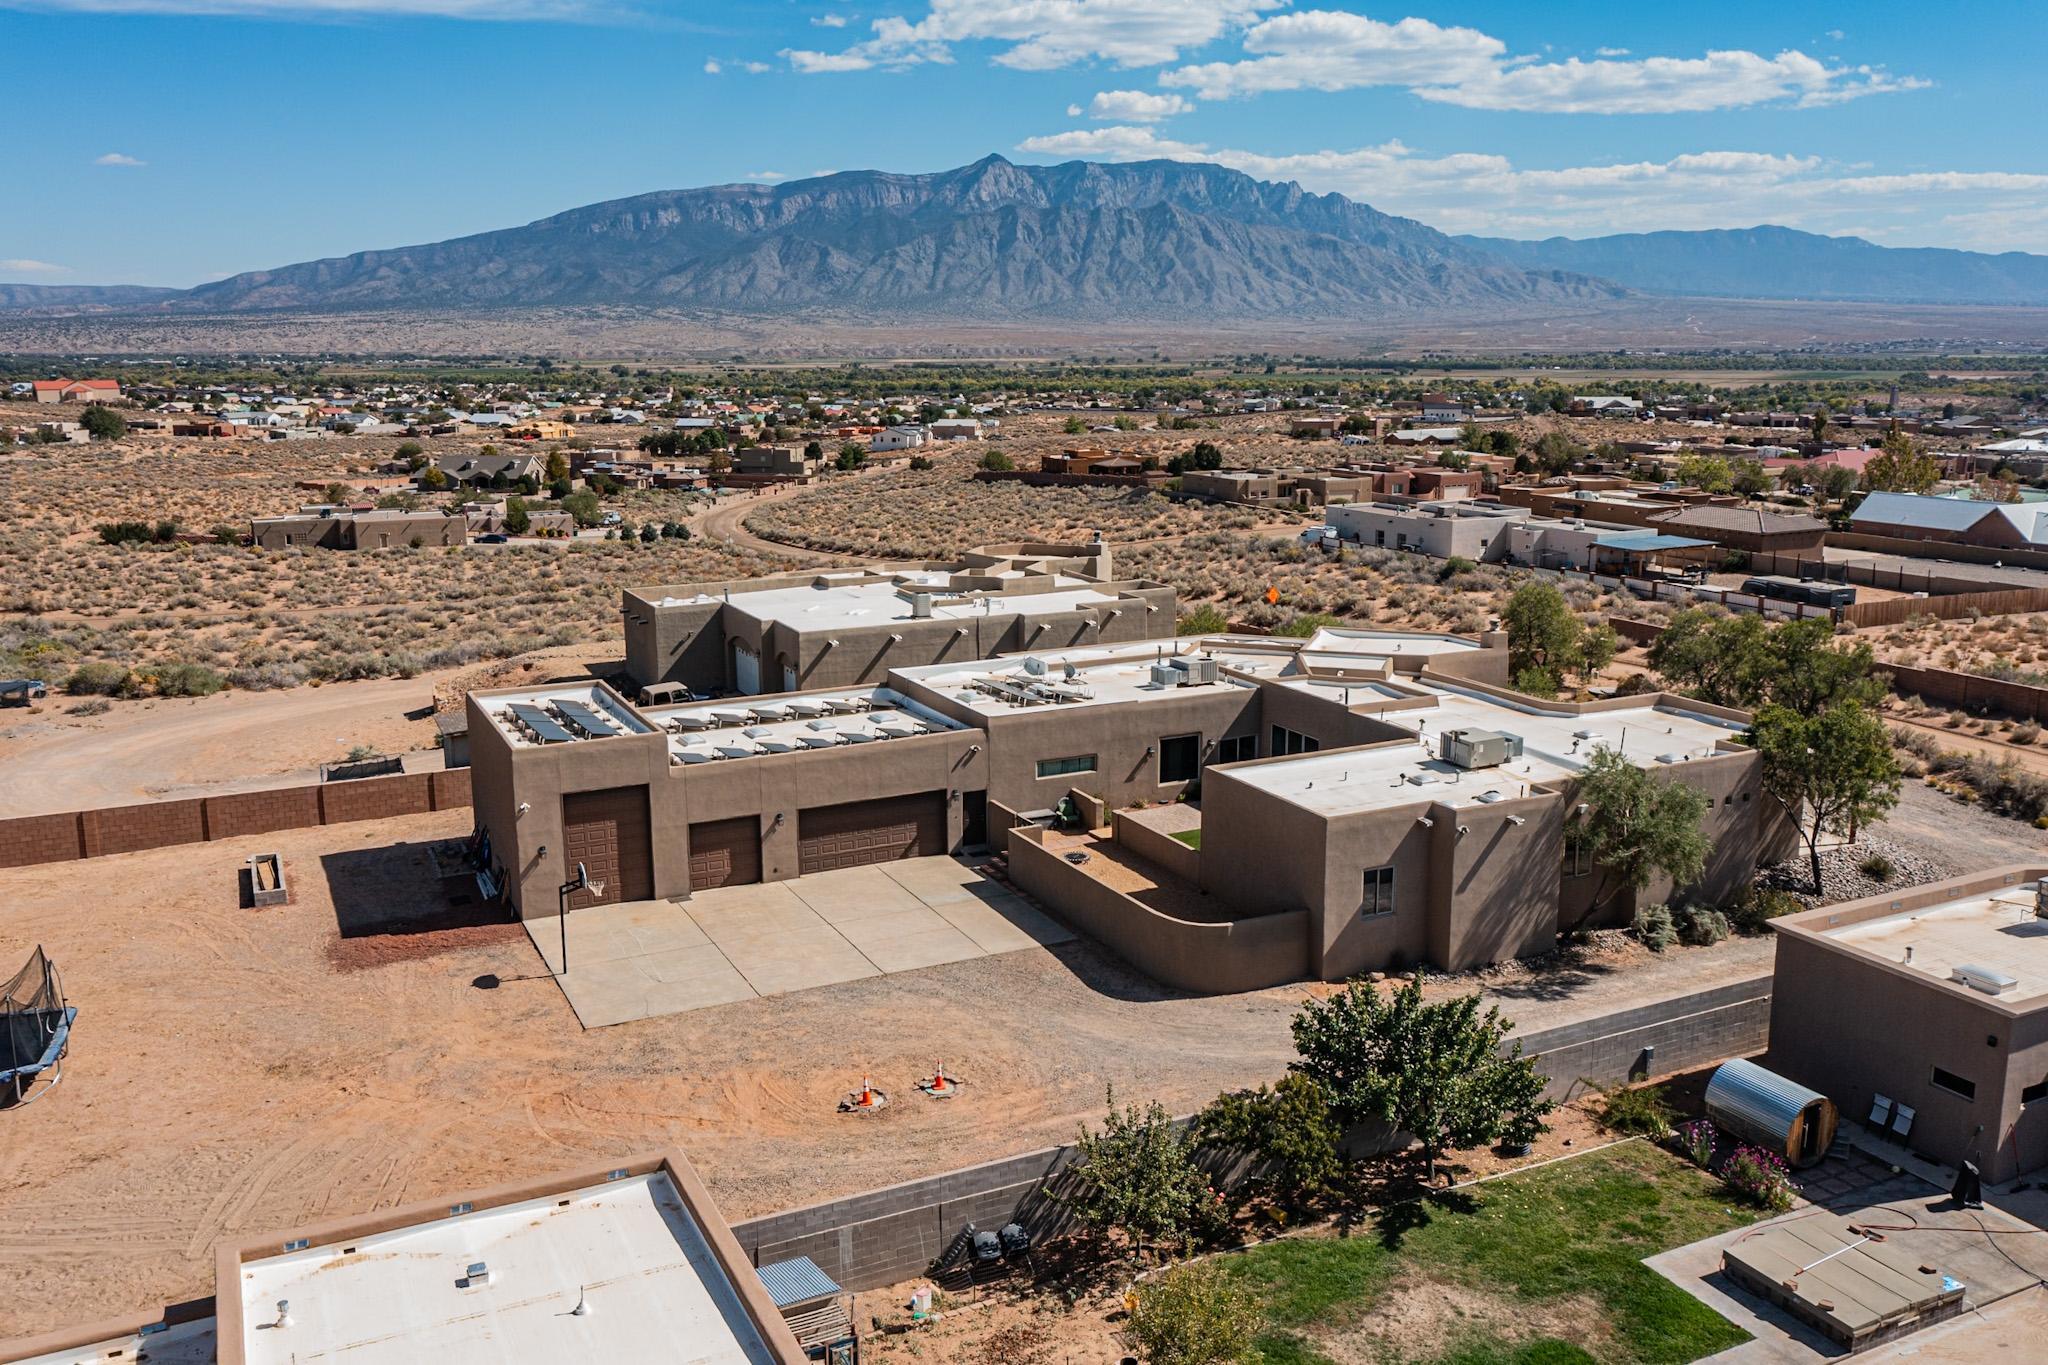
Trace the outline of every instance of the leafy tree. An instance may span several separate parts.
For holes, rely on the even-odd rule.
[[[1882,817],[1898,800],[1901,776],[1887,731],[1876,715],[1858,702],[1848,701],[1807,716],[1781,705],[1768,705],[1757,715],[1751,738],[1761,756],[1763,786],[1795,822],[1808,851],[1815,893],[1821,890],[1820,837],[1831,833],[1853,837],[1859,825]]]
[[[1508,635],[1510,670],[1520,688],[1526,679],[1539,695],[1554,695],[1566,673],[1584,669],[1586,629],[1554,584],[1533,579],[1515,590],[1503,612],[1503,621]]]
[[[1291,1212],[1309,1208],[1333,1190],[1344,1169],[1339,1147],[1344,1136],[1323,1086],[1303,1075],[1288,1075],[1273,1086],[1220,1095],[1196,1118],[1196,1132],[1202,1143],[1234,1150],[1257,1158],[1258,1172],[1244,1183]]]
[[[1815,443],[1824,443],[1829,429],[1831,413],[1825,404],[1816,405],[1811,415],[1812,436]]]
[[[1733,472],[1728,462],[1719,456],[1691,454],[1683,457],[1678,464],[1678,476],[1681,482],[1711,494],[1728,493],[1733,487]]]
[[[587,489],[568,494],[560,500],[562,508],[570,513],[578,527],[598,525],[602,518],[599,500],[596,494]]]
[[[504,522],[505,531],[511,535],[524,535],[529,531],[531,524],[530,514],[523,500],[515,497],[508,500]]]
[[[428,465],[419,476],[420,487],[425,491],[436,492],[444,490],[449,486],[448,476],[436,465]]]
[[[418,440],[407,440],[402,442],[395,448],[394,453],[396,458],[409,461],[415,460],[424,455],[424,446]]]
[[[567,480],[570,475],[570,465],[567,456],[558,448],[549,451],[545,461],[544,471],[546,480],[551,484],[559,483]]]
[[[1014,463],[1007,454],[999,450],[990,450],[980,458],[980,469],[990,472],[1011,472],[1014,468]]]
[[[1534,465],[1547,475],[1563,474],[1584,457],[1586,451],[1562,431],[1549,431],[1539,439],[1534,449]]]
[[[1803,482],[1815,488],[1823,501],[1840,502],[1856,490],[1860,483],[1860,474],[1844,465],[1828,464],[1824,465],[1816,462],[1801,466],[1800,477]]]
[[[1573,667],[1581,686],[1585,686],[1613,661],[1620,648],[1620,640],[1618,634],[1611,625],[1604,622],[1583,630],[1579,640],[1579,657]]]
[[[1760,460],[1749,456],[1735,460],[1731,465],[1731,485],[1733,491],[1747,498],[1759,497],[1773,490],[1776,485],[1776,479]]]
[[[1260,1358],[1253,1344],[1265,1320],[1255,1293],[1214,1264],[1199,1262],[1175,1266],[1136,1287],[1125,1335],[1149,1365],[1234,1365]]]
[[[1085,434],[1088,425],[1078,416],[1069,416],[1063,424],[1063,432],[1068,435],[1076,435]]]
[[[1471,455],[1465,450],[1447,450],[1440,453],[1437,458],[1438,467],[1453,471],[1461,471],[1469,469],[1471,464]]]
[[[660,528],[656,523],[650,522],[642,526],[639,532],[639,538],[642,543],[651,544],[657,541],[660,537]]]
[[[1721,616],[1697,608],[1676,613],[1648,652],[1648,664],[1663,677],[1696,698],[1717,705],[1748,709],[1758,704],[1768,684],[1771,665],[1770,625],[1756,613]]]
[[[1220,1197],[1195,1159],[1197,1143],[1193,1134],[1176,1126],[1161,1104],[1118,1108],[1112,1087],[1106,1094],[1107,1113],[1100,1134],[1081,1126],[1069,1172],[1074,1188],[1058,1197],[1097,1237],[1120,1236],[1136,1250],[1158,1245],[1180,1247],[1202,1239],[1219,1228],[1223,1217]]]
[[[95,441],[116,441],[126,434],[127,424],[124,416],[113,408],[100,404],[91,404],[80,413],[80,424]]]
[[[1298,1058],[1289,1069],[1322,1085],[1336,1116],[1345,1126],[1376,1120],[1415,1137],[1432,1177],[1443,1152],[1497,1141],[1511,1126],[1524,1133],[1553,1107],[1541,1097],[1545,1081],[1517,1045],[1504,1041],[1514,1026],[1493,1006],[1482,1015],[1477,994],[1426,1004],[1422,998],[1424,973],[1418,970],[1401,989],[1385,999],[1371,983],[1355,980],[1331,999],[1306,1001],[1291,1023]]]
[[[1699,879],[1713,845],[1700,826],[1713,801],[1705,793],[1678,781],[1663,781],[1616,750],[1603,745],[1595,748],[1579,781],[1575,799],[1588,810],[1575,818],[1570,834],[1584,850],[1600,875],[1593,895],[1578,924],[1589,921],[1621,889],[1643,892],[1660,873],[1679,886]]]
[[[1905,432],[1895,427],[1884,438],[1880,453],[1867,463],[1863,472],[1863,485],[1871,491],[1926,493],[1941,477],[1940,462],[1916,446]]]
[[[843,443],[837,452],[834,462],[835,468],[845,472],[860,468],[868,458],[867,448],[858,441],[849,440]]]
[[[1837,645],[1832,622],[1826,618],[1806,618],[1779,624],[1770,633],[1771,660],[1765,693],[1766,699],[1807,717],[1839,704],[1877,705],[1888,689],[1876,672],[1876,661],[1869,643]]]
[[[803,454],[806,460],[823,460],[823,449],[820,442],[813,440],[806,443],[803,449]]]

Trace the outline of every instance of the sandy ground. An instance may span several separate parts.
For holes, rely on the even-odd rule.
[[[431,717],[435,677],[338,683],[273,692],[221,692],[210,697],[114,702],[106,713],[95,716],[70,714],[77,699],[55,696],[32,711],[0,711],[0,772],[0,818],[272,785],[280,775],[309,773],[322,762],[339,760],[360,743],[387,754],[434,747],[435,732]]]
[[[1063,1141],[1101,1112],[1104,1086],[1185,1113],[1223,1090],[1274,1078],[1290,1053],[1287,1024],[1303,988],[1199,999],[1164,992],[1083,943],[1009,954],[583,1033],[517,925],[474,922],[439,900],[424,849],[468,830],[468,812],[448,812],[124,855],[77,864],[0,871],[0,964],[45,944],[81,1013],[63,1084],[35,1104],[0,1119],[0,1338],[140,1309],[210,1291],[210,1247],[226,1233],[260,1233],[675,1143],[691,1153],[729,1216],[743,1218]],[[1748,941],[1501,982],[1502,1003],[1529,1029],[1755,973],[1769,946]],[[902,1103],[871,1119],[835,1116],[835,1101],[865,1071],[903,1093],[937,1062],[966,1081],[961,1098],[942,1104]],[[281,850],[295,903],[261,912],[238,908],[236,870],[250,853]]]

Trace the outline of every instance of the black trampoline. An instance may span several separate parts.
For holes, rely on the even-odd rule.
[[[58,973],[39,945],[25,966],[0,989],[0,1102],[11,1098],[12,1104],[28,1104],[61,1081],[61,1067],[77,1010],[65,1004]]]

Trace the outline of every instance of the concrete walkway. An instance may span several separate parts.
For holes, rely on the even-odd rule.
[[[569,971],[558,980],[583,1026],[592,1028],[1066,941],[1073,936],[1016,895],[951,857],[928,857],[825,873],[788,881],[721,888],[698,893],[686,902],[646,901],[576,910],[567,917]],[[561,921],[547,916],[525,921],[530,937],[551,972],[559,971]]]

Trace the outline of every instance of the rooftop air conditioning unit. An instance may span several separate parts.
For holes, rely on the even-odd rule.
[[[1150,678],[1153,685],[1164,688],[1174,688],[1183,685],[1185,678],[1185,672],[1172,664],[1153,664],[1150,669]]]
[[[1996,996],[2004,995],[2016,989],[2019,983],[2016,978],[1991,968],[1972,964],[1962,964],[1953,968],[1950,979],[1981,993]]]
[[[1473,770],[1500,766],[1521,752],[1521,743],[1518,737],[1480,728],[1463,728],[1445,731],[1440,737],[1439,753],[1442,760],[1460,769]]]

